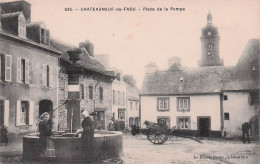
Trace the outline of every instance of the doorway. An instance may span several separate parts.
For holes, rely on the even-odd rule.
[[[118,109],[118,119],[125,120],[125,109]]]
[[[53,105],[52,101],[45,99],[46,100],[41,100],[39,103],[39,117],[45,112],[49,113],[50,114],[50,118],[48,122],[50,123],[50,126],[52,126],[52,121],[53,113],[52,108],[53,110]]]
[[[101,129],[104,130],[105,128],[105,112],[103,111],[97,111],[96,114],[96,118],[95,118],[100,125],[100,131]]]
[[[211,120],[210,117],[198,117],[198,128],[199,136],[204,137],[209,137],[210,135]]]

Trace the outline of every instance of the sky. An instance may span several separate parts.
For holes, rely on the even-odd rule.
[[[168,69],[168,59],[173,56],[179,56],[182,60],[182,65],[186,67],[198,67],[198,61],[201,56],[201,43],[200,39],[201,33],[201,29],[206,25],[207,15],[210,9],[213,17],[213,25],[217,27],[220,35],[220,58],[224,60],[224,66],[232,66],[236,64],[246,45],[249,39],[254,38],[260,38],[260,0],[198,0],[194,1],[190,0],[165,0],[161,1],[157,0],[27,0],[32,6],[32,22],[43,21],[53,37],[76,46],[82,41],[89,40],[94,43],[94,48],[95,54],[109,54],[110,58],[110,67],[115,67],[123,71],[124,74],[132,74],[135,78],[137,82],[137,86],[141,89],[145,69],[145,65],[151,62],[156,62],[160,69]],[[112,7],[117,8],[132,7],[136,8],[136,11],[81,11],[80,9],[86,7]],[[185,8],[185,11],[156,11],[159,8]],[[155,8],[155,11],[143,11],[144,8]],[[65,8],[72,8],[74,11],[65,11]]]

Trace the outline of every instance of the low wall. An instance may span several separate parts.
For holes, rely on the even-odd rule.
[[[96,133],[95,131],[94,144],[94,150],[88,153],[92,154],[88,156],[92,158],[88,160],[101,160],[113,158],[121,157],[123,153],[123,135],[121,132],[109,131],[97,131]],[[81,139],[78,137],[72,138],[74,137],[50,137],[53,139],[54,143],[55,153],[57,161],[58,160],[81,160],[81,148],[82,144],[81,143]],[[39,137],[35,135],[28,135],[23,137],[23,159],[26,160],[35,160],[39,159]]]

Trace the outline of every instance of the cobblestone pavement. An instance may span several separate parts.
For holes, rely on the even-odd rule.
[[[161,145],[154,145],[147,140],[145,136],[141,135],[137,136],[132,136],[129,134],[124,136],[124,156],[120,159],[115,159],[104,161],[98,161],[92,163],[127,163],[131,164],[133,163],[137,164],[150,163],[148,164],[157,163],[179,163],[183,164],[196,163],[237,163],[239,164],[244,163],[251,164],[259,163],[260,157],[259,147],[260,148],[259,142],[253,142],[250,144],[244,144],[239,141],[234,141],[219,139],[221,140],[207,139],[202,139],[203,144],[194,141],[189,139],[179,138],[174,137],[169,139],[165,144]],[[29,163],[22,160],[22,143],[17,143],[7,146],[0,146],[0,163]],[[51,161],[35,161],[30,163],[58,163]]]

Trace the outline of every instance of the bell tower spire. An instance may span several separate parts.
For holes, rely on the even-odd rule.
[[[210,9],[209,12],[207,16],[207,25],[212,25],[212,14],[210,13]]]
[[[199,61],[199,65],[200,67],[211,66],[223,66],[224,64],[222,59],[220,59],[219,52],[219,43],[220,37],[218,31],[218,30],[212,23],[212,15],[209,10],[209,12],[207,16],[207,25],[203,28],[202,28],[201,43],[201,60]]]

